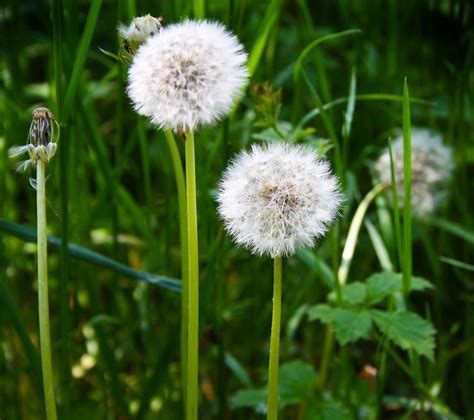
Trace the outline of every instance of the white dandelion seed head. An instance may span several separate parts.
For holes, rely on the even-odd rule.
[[[138,50],[129,69],[129,82],[127,90],[137,112],[150,118],[152,122],[162,128],[177,131],[195,131],[199,126],[213,124],[229,112],[235,99],[239,96],[248,76],[246,65],[247,55],[237,38],[226,30],[224,26],[216,22],[187,20],[181,23],[167,26],[146,41]]]
[[[133,42],[139,44],[144,43],[147,38],[157,33],[161,30],[162,26],[162,18],[156,18],[148,14],[147,15],[139,17],[134,18],[132,22],[128,26],[121,23],[118,27],[118,31],[121,37],[125,40],[129,42]]]
[[[251,150],[240,153],[227,168],[219,185],[218,210],[227,230],[237,244],[243,245],[258,255],[268,254],[272,257],[292,255],[298,248],[313,246],[316,239],[324,235],[337,214],[341,201],[341,196],[337,179],[331,172],[329,164],[326,160],[319,158],[312,149],[279,141],[262,145],[253,145]]]
[[[431,214],[442,204],[447,194],[447,186],[453,175],[454,165],[451,149],[444,144],[440,133],[424,128],[416,128],[411,130],[412,178],[412,206],[414,215],[421,217]],[[404,176],[403,151],[403,137],[400,132],[392,144],[392,149],[399,205],[403,207],[404,192],[403,181]],[[391,183],[391,167],[388,148],[379,158],[374,166],[380,182]],[[387,192],[390,200],[391,193]]]

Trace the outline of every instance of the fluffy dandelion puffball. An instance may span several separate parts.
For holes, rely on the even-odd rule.
[[[225,29],[223,25],[215,22],[187,20],[181,23],[167,26],[146,41],[138,50],[129,71],[128,93],[138,113],[150,118],[152,122],[162,128],[178,131],[194,131],[201,125],[213,124],[230,111],[235,99],[239,96],[248,76],[246,67],[247,55],[237,38]]]
[[[454,166],[451,148],[444,145],[440,134],[429,129],[420,128],[411,130],[412,162],[412,204],[413,212],[416,216],[421,217],[434,212],[444,200],[447,194],[447,187],[452,177]],[[401,132],[392,143],[392,149],[399,205],[403,207],[404,193],[403,180],[404,176],[403,161],[403,137]],[[391,168],[389,151],[387,149],[379,158],[375,165],[377,175],[381,182],[391,183]],[[391,193],[387,195],[391,200]]]
[[[218,210],[227,230],[237,244],[244,245],[254,253],[260,255],[267,254],[273,257],[292,255],[298,248],[313,246],[316,239],[324,235],[337,215],[341,200],[337,178],[331,173],[329,164],[326,160],[319,158],[312,149],[282,142],[272,142],[262,146],[253,145],[251,150],[240,153],[226,170],[219,187],[218,202]]]

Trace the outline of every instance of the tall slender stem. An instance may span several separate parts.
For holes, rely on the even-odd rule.
[[[282,257],[275,257],[274,262],[274,288],[273,297],[272,316],[271,335],[270,346],[269,369],[268,392],[268,407],[267,420],[276,420],[278,416],[279,374],[279,359],[280,337],[281,311],[282,279]]]
[[[196,196],[195,158],[194,141],[194,134],[191,132],[186,133],[185,148],[186,170],[187,215],[188,251],[188,311],[187,316],[188,332],[187,355],[187,378],[186,393],[187,403],[186,418],[189,420],[196,420],[198,413],[198,339],[199,317],[199,274],[198,251],[197,211]]]
[[[37,162],[37,240],[38,266],[38,301],[39,319],[40,341],[43,382],[47,420],[56,420],[57,418],[53,380],[52,361],[51,354],[50,333],[48,291],[47,254],[46,202],[45,185],[45,167],[43,162],[40,158]]]
[[[187,342],[188,330],[187,326],[188,300],[188,252],[187,229],[186,191],[185,179],[181,160],[178,148],[172,132],[166,129],[165,136],[172,159],[177,187],[178,197],[179,219],[180,226],[181,266],[182,291],[181,296],[181,332],[180,341],[181,363],[181,372],[184,407],[186,411],[186,400],[187,358]]]

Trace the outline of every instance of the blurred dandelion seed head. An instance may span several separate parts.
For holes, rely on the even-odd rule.
[[[319,158],[312,149],[277,141],[262,146],[253,145],[251,150],[240,153],[225,171],[219,187],[218,202],[218,210],[227,230],[237,244],[245,246],[258,255],[268,254],[272,257],[292,255],[298,248],[313,246],[316,239],[324,235],[337,215],[341,200],[337,179],[331,172],[329,164],[326,160]]]
[[[453,175],[454,165],[451,149],[444,144],[440,133],[424,128],[419,128],[411,130],[412,164],[412,204],[414,215],[421,217],[431,214],[443,203],[447,195],[447,187]],[[399,203],[403,207],[404,193],[403,180],[404,176],[403,161],[403,135],[399,132],[392,144],[392,150]],[[391,172],[390,155],[388,149],[379,157],[375,165],[376,174],[381,182],[391,183]],[[389,201],[392,194],[388,193]]]
[[[144,43],[148,37],[153,36],[161,30],[163,21],[163,17],[156,18],[148,14],[147,15],[134,18],[132,22],[128,26],[121,23],[118,27],[118,32],[122,39],[128,42],[133,42],[139,44]]]
[[[171,129],[178,132],[195,131],[199,126],[213,124],[230,111],[235,99],[239,96],[248,76],[246,67],[247,55],[237,38],[229,32],[219,23],[207,21],[195,21],[187,20],[181,23],[168,26],[147,40],[138,50],[129,71],[128,94],[132,101],[135,109],[139,114],[149,117],[153,123],[164,129]]]
[[[16,167],[16,171],[23,172],[27,171],[30,167],[34,166],[38,160],[42,160],[44,163],[48,163],[56,153],[57,147],[56,141],[59,135],[59,126],[52,113],[48,108],[42,107],[38,107],[32,113],[32,120],[29,131],[27,144],[23,146],[13,146],[8,151],[9,158],[15,158],[26,153],[28,154],[28,159],[20,162]]]

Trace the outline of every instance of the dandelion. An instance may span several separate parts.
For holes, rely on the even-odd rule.
[[[155,18],[149,14],[139,17],[134,18],[129,27],[123,24],[119,24],[118,31],[122,39],[129,43],[135,43],[139,45],[143,44],[146,40],[150,36],[154,35],[160,31],[162,27],[163,17]]]
[[[20,172],[26,172],[30,167],[35,166],[39,160],[47,164],[56,153],[57,145],[53,138],[59,136],[54,132],[56,127],[59,133],[58,125],[53,115],[49,109],[43,107],[39,107],[34,110],[32,114],[32,121],[29,132],[27,144],[22,146],[15,146],[9,149],[8,154],[10,158],[15,158],[23,154],[27,153],[30,158],[19,163],[16,170]]]
[[[128,71],[129,81],[127,91],[136,111],[141,115],[148,117],[152,123],[165,130],[167,140],[178,163],[175,167],[180,167],[179,155],[176,151],[171,131],[181,134],[185,139],[186,183],[186,226],[182,221],[181,226],[185,226],[187,235],[187,267],[182,296],[182,306],[187,309],[187,323],[182,330],[187,334],[185,375],[186,379],[185,397],[186,403],[186,419],[197,419],[198,365],[198,333],[199,273],[194,137],[194,133],[200,126],[213,124],[229,112],[233,104],[245,85],[248,73],[245,66],[247,55],[237,38],[225,29],[223,25],[215,22],[187,20],[183,22],[165,27],[156,34],[147,38],[146,42],[139,48]],[[178,188],[184,184],[184,180],[178,181],[179,169],[177,173]]]
[[[56,144],[53,140],[54,128],[59,126],[49,108],[40,107],[35,109],[32,114],[32,121],[29,132],[27,145],[9,149],[9,157],[16,157],[26,152],[28,153],[29,159],[20,163],[17,170],[25,170],[36,165],[37,175],[34,185],[36,190],[37,200],[37,253],[38,275],[38,300],[39,322],[41,356],[46,416],[48,420],[56,420],[57,416],[56,410],[51,351],[48,287],[47,252],[46,192],[45,165],[49,162],[56,152]]]
[[[444,145],[440,134],[428,129],[420,128],[411,130],[412,166],[412,206],[414,214],[420,218],[435,212],[443,202],[447,195],[447,186],[452,177],[454,166],[451,149]],[[403,176],[403,138],[400,133],[392,143],[393,159],[399,204],[403,205],[404,199]],[[375,165],[375,170],[380,182],[391,184],[391,167],[389,150],[387,150],[380,156]]]
[[[227,230],[233,238],[235,242],[248,248],[257,255],[267,254],[274,258],[274,284],[269,364],[268,399],[267,419],[277,419],[278,411],[278,381],[281,309],[282,275],[282,257],[292,255],[298,248],[314,245],[315,240],[323,236],[337,215],[341,200],[337,179],[331,172],[328,162],[318,157],[311,149],[281,142],[273,142],[263,146],[254,145],[250,152],[244,152],[237,156],[225,172],[219,188],[218,200],[218,210]]]
[[[130,64],[133,58],[133,55],[140,46],[150,37],[158,33],[162,29],[163,17],[156,18],[148,14],[144,16],[134,18],[130,25],[119,24],[118,31],[121,44],[120,46],[119,57],[125,64]]]
[[[128,93],[138,113],[150,118],[152,122],[162,128],[180,132],[195,132],[199,126],[213,124],[230,111],[235,99],[239,96],[247,78],[247,71],[245,66],[247,55],[236,37],[227,31],[223,25],[215,22],[187,20],[181,23],[169,25],[147,40],[139,49],[129,70],[129,78]]]
[[[219,212],[228,231],[236,243],[247,247],[257,255],[269,254],[272,258],[291,255],[299,248],[313,246],[316,239],[324,235],[337,214],[341,199],[336,178],[331,174],[328,162],[320,158],[310,149],[281,142],[275,142],[264,146],[254,145],[250,152],[244,152],[237,156],[229,168],[225,171],[218,198]]]

